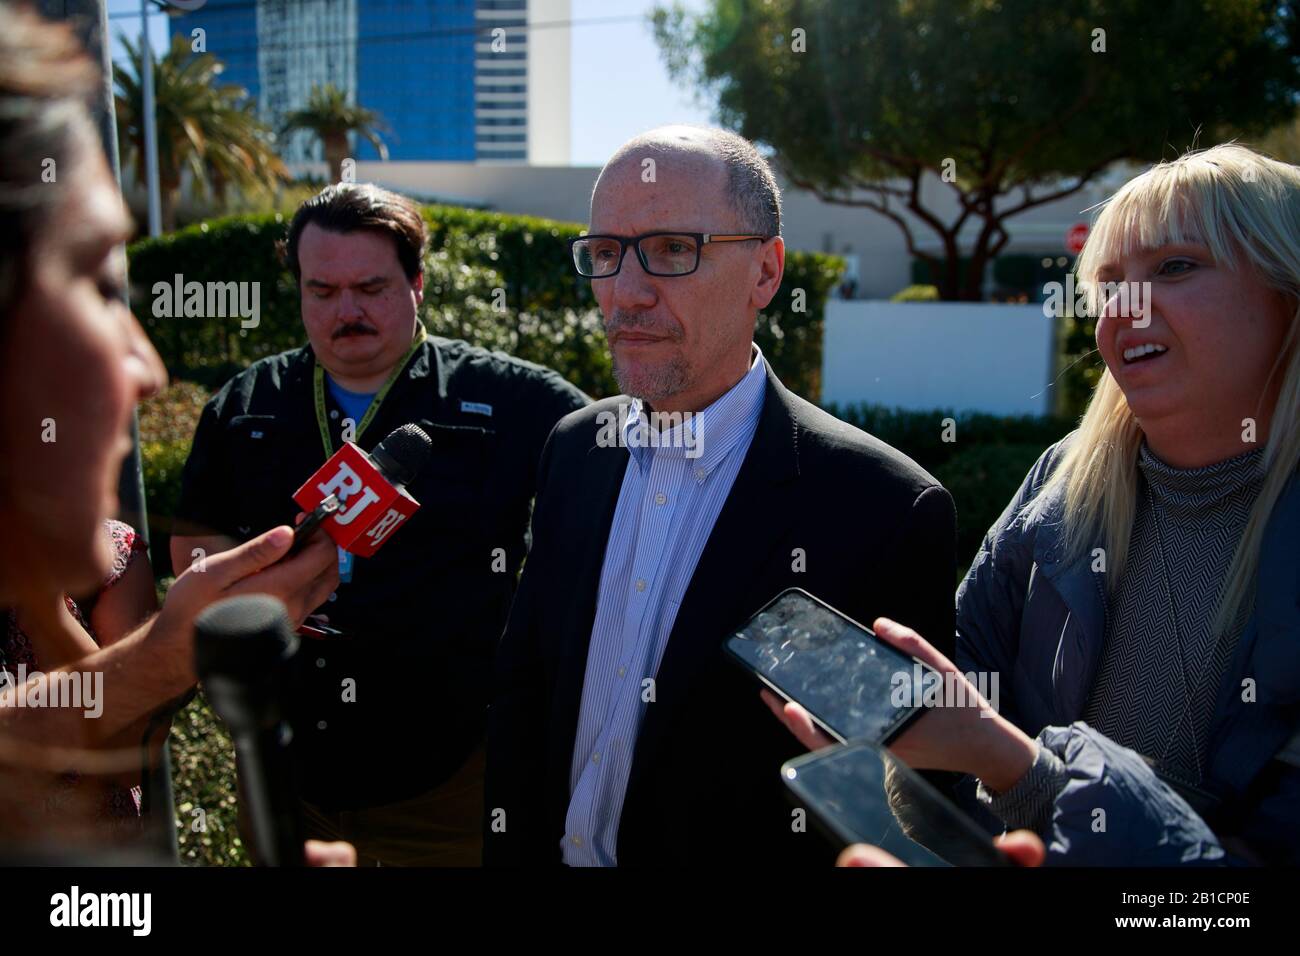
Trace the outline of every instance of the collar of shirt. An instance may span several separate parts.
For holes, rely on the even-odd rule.
[[[740,381],[699,413],[672,414],[670,428],[656,430],[650,426],[656,412],[646,412],[641,398],[633,398],[622,431],[624,445],[641,472],[649,471],[656,455],[693,460],[697,480],[705,479],[738,443],[752,434],[760,415],[766,390],[766,367],[761,351],[754,343],[750,368]]]

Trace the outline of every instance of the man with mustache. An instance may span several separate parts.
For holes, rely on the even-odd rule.
[[[299,690],[293,716],[304,813],[310,835],[353,842],[362,865],[477,865],[481,854],[483,740],[492,656],[504,625],[525,546],[529,509],[542,447],[555,422],[588,399],[551,370],[459,341],[429,337],[419,319],[427,229],[414,203],[372,185],[331,185],[298,208],[282,252],[299,286],[308,345],[255,363],[224,386],[203,411],[184,474],[177,535],[170,546],[177,569],[295,517],[291,494],[346,440],[370,450],[399,425],[417,422],[433,437],[433,455],[408,488],[422,507],[372,558],[362,559],[340,552],[340,586],[320,610],[344,637],[308,643],[297,657]]]
[[[725,659],[720,647],[727,635],[786,587],[800,586],[859,620],[923,620],[951,654],[954,631],[955,515],[949,493],[907,457],[784,389],[753,341],[756,316],[778,292],[784,263],[779,190],[767,163],[747,140],[720,130],[670,126],[631,139],[605,166],[592,193],[590,234],[573,243],[573,266],[590,282],[604,316],[617,380],[627,394],[596,403],[561,420],[542,455],[532,545],[498,659],[489,732],[484,862],[509,865],[761,864],[834,861],[834,853],[804,827],[784,797],[778,768],[801,750],[768,713],[754,681]]]

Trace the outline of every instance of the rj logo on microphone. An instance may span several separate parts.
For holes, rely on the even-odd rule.
[[[342,504],[333,518],[338,525],[345,526],[350,524],[371,505],[379,501],[379,496],[372,487],[365,483],[359,474],[345,462],[340,461],[336,472],[331,478],[316,485],[324,498],[334,493]],[[353,499],[360,492],[360,498]]]

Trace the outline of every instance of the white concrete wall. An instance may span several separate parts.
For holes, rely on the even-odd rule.
[[[1054,361],[1054,320],[1045,318],[1040,305],[961,303],[901,303],[833,300],[827,304],[823,353],[822,401],[844,404],[862,402],[920,410],[947,408],[956,411],[976,410],[997,414],[1044,414],[1050,412],[1053,392],[1048,388]]]

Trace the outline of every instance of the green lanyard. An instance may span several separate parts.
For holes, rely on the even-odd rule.
[[[411,358],[427,339],[427,332],[422,323],[417,322],[415,337],[409,349],[377,393],[354,432],[359,439],[376,415],[382,402]],[[316,415],[324,449],[326,460],[332,456],[333,450],[327,418],[325,394],[324,370],[317,358],[313,371]]]

